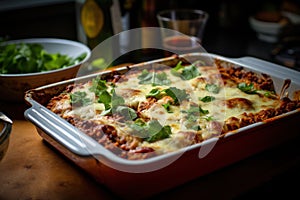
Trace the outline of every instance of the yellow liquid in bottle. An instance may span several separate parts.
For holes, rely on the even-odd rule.
[[[104,19],[103,12],[101,9],[94,0],[87,0],[85,4],[83,5],[81,13],[81,20],[83,28],[86,34],[89,38],[95,38],[100,32],[104,24]]]

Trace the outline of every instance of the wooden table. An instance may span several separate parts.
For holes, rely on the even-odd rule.
[[[68,160],[46,143],[42,139],[38,134],[34,125],[22,118],[23,110],[19,108],[19,113],[13,117],[13,126],[8,151],[4,158],[0,163],[0,200],[31,199],[48,200],[73,199],[87,199],[91,200],[106,199],[116,199],[116,197],[102,185],[98,183],[79,168]],[[190,198],[196,196],[207,199],[226,199],[250,197],[275,197],[281,195],[298,195],[300,160],[300,152],[299,148],[300,136],[294,140],[286,142],[282,145],[265,151],[205,176],[199,178],[186,184],[160,194],[151,198],[160,199],[174,199]],[[296,186],[291,183],[292,180],[296,182]]]

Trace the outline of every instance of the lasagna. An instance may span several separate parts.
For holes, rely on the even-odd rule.
[[[118,73],[118,70],[100,74],[87,81],[76,82],[67,86],[63,92],[51,98],[46,107],[61,117],[95,140],[99,143],[119,156],[128,159],[143,159],[175,151],[196,144],[213,137],[220,137],[227,133],[248,125],[267,120],[274,117],[300,108],[299,95],[291,99],[282,91],[281,95],[275,92],[274,85],[271,77],[265,74],[258,74],[238,66],[225,66],[223,62],[216,59],[213,64],[207,64],[200,60],[192,62],[182,60],[170,65],[159,63],[148,64],[144,66],[128,68],[126,72]],[[283,85],[288,86],[289,80]]]

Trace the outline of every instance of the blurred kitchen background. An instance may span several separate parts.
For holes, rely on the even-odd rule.
[[[199,9],[207,11],[210,16],[204,34],[202,45],[207,52],[233,58],[247,56],[252,56],[293,68],[300,69],[300,31],[299,27],[300,21],[300,0],[249,0],[245,1],[235,0],[204,0],[200,1],[194,0],[171,0],[167,1],[157,0],[112,0],[114,8],[110,10],[112,21],[114,25],[114,33],[139,27],[158,26],[156,15],[159,10],[170,8],[188,8]],[[2,40],[38,37],[54,37],[80,41],[85,42],[81,31],[79,13],[84,0],[0,0],[0,36]],[[267,36],[272,35],[272,29],[278,29],[276,22],[280,27],[283,23],[288,25],[281,29],[279,34],[272,38],[258,38],[254,25],[250,23],[251,16],[264,22],[271,22],[270,26],[264,26],[261,28],[271,29]],[[287,18],[281,14],[286,13],[292,18]],[[134,62],[130,60],[124,60],[124,62]],[[103,3],[109,0],[102,0]]]

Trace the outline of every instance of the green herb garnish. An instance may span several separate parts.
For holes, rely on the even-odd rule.
[[[204,116],[203,118],[207,121],[211,121],[214,120],[213,116]]]
[[[205,102],[205,103],[210,102],[215,100],[215,97],[213,96],[206,96],[202,98],[199,98],[200,101]]]
[[[117,95],[115,91],[116,90],[112,90],[111,106],[113,110],[114,109],[115,109],[119,106],[125,105],[125,101],[123,97]]]
[[[187,99],[189,96],[186,92],[185,90],[182,90],[175,87],[169,87],[169,88],[161,90],[160,90],[157,88],[152,89],[146,96],[146,98],[151,97],[155,97],[153,98],[159,99],[163,98],[165,96],[169,96],[174,100],[174,104],[177,105],[182,101]]]
[[[83,106],[88,105],[92,103],[92,100],[86,97],[87,95],[87,93],[85,92],[77,91],[75,92],[70,94],[70,99],[72,104],[76,106]]]
[[[116,109],[116,113],[122,116],[122,118],[123,116],[125,120],[133,120],[137,118],[137,115],[134,109],[130,108],[126,106],[118,106]]]
[[[205,89],[209,92],[211,92],[215,94],[219,93],[220,87],[218,85],[214,84],[206,84]]]
[[[186,113],[189,115],[193,115],[195,116],[199,115],[197,116],[201,115],[205,115],[209,113],[209,111],[207,110],[201,109],[203,108],[199,105],[191,105],[189,109],[186,111],[185,110],[181,112]]]
[[[157,89],[159,88],[155,88],[151,90],[146,96],[146,98],[151,97],[155,97],[153,98],[160,99],[162,97],[162,93],[161,90]]]
[[[157,125],[156,124],[151,126],[150,124],[149,134],[150,133],[148,138],[146,138],[146,141],[151,142],[149,143],[153,142],[167,138],[172,134],[171,129],[171,127],[169,126],[163,126],[163,127],[157,122],[158,123]],[[159,128],[158,125],[159,124],[160,127]],[[157,126],[157,127],[155,127],[153,126]],[[153,128],[153,131],[152,129]]]
[[[94,78],[92,81],[92,85],[89,90],[93,92],[97,95],[108,88],[106,84],[106,81],[101,79],[98,77]]]
[[[207,110],[202,109],[200,105],[190,105],[190,108],[188,110],[184,110],[180,112],[185,113],[187,114],[185,118],[186,118],[185,124],[186,128],[198,131],[202,129],[201,128],[198,123],[197,121],[200,117],[207,118],[207,116],[205,115],[209,114],[209,111]]]
[[[244,92],[248,94],[256,94],[257,92],[258,91],[254,88],[254,84],[252,83],[248,84],[244,82],[240,83],[237,85],[237,88]]]
[[[200,73],[194,64],[193,64],[186,66],[182,65],[182,61],[179,61],[175,67],[171,70],[171,72],[174,76],[178,76],[182,78],[181,79],[185,80],[189,80],[194,78],[200,75]]]
[[[98,93],[98,103],[103,103],[105,107],[105,110],[107,110],[111,108],[111,105],[110,105],[112,97],[106,90],[104,90]]]
[[[92,85],[89,89],[90,91],[95,93],[95,94],[98,98],[98,103],[103,103],[105,106],[105,110],[107,110],[111,108],[111,101],[112,95],[107,91],[108,87],[107,88],[106,81],[104,80],[102,80],[98,77],[97,77],[92,80]]]
[[[168,113],[173,113],[171,110],[171,103],[169,102],[165,103],[167,104],[162,104],[162,105]]]
[[[134,134],[139,137],[144,138],[144,140],[151,143],[152,142],[153,142],[167,138],[172,134],[170,126],[163,126],[156,120],[152,120],[146,123],[140,119],[139,118],[132,124],[130,124],[130,127],[134,130]]]
[[[200,105],[191,105],[189,109],[187,110],[183,110],[180,112],[188,114],[187,115],[186,117],[188,126],[191,127],[190,123],[191,124],[192,124],[196,122],[199,117],[204,116],[205,118],[205,115],[209,114],[209,111],[208,110],[204,110]]]
[[[154,72],[150,72],[146,69],[145,68],[139,76],[138,75],[139,83],[142,84],[152,84],[153,86],[164,85],[169,85],[171,82],[168,78],[166,73],[164,72],[158,73]]]
[[[171,87],[169,88],[164,90],[166,94],[174,99],[174,104],[177,105],[184,100],[186,100],[189,96],[186,92],[185,90],[182,90],[175,87]]]

